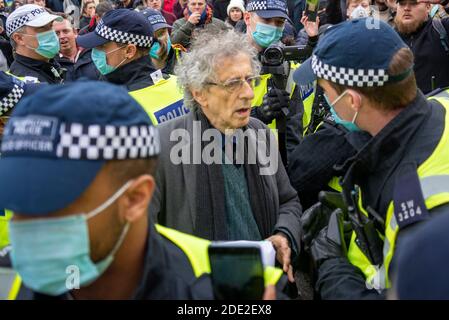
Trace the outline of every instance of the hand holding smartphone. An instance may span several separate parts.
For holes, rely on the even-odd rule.
[[[317,15],[318,17],[319,4],[319,0],[307,0],[306,3],[306,14],[308,18],[309,21],[316,21]]]

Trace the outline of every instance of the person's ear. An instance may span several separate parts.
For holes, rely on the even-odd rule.
[[[348,90],[348,92],[350,99],[350,107],[356,112],[358,112],[360,110],[362,103],[362,96],[357,92],[353,90]]]
[[[21,45],[25,45],[24,41],[24,37],[22,33],[17,32],[12,35],[12,38],[16,44]]]
[[[128,60],[131,59],[136,56],[137,52],[137,47],[133,44],[128,44],[126,47],[125,56]]]
[[[197,103],[203,107],[207,107],[208,106],[208,102],[207,97],[205,93],[205,90],[191,90],[193,97]]]
[[[146,174],[147,175],[142,175],[135,179],[133,181],[125,193],[123,197],[120,197],[118,201],[119,211],[125,221],[132,223],[143,217],[143,216],[148,214],[148,210],[149,206],[155,187],[155,182],[154,178],[150,175]]]
[[[247,27],[250,25],[251,21],[251,14],[250,12],[247,12],[243,13],[243,18]]]

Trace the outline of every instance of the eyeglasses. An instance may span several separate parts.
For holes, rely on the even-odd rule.
[[[226,81],[222,83],[208,82],[206,82],[206,85],[213,85],[218,86],[223,88],[229,92],[234,92],[241,89],[243,87],[244,83],[246,83],[253,89],[260,84],[261,78],[260,76],[250,76],[252,77],[247,77],[244,79],[233,79]]]

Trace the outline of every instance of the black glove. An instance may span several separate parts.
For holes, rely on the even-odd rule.
[[[287,91],[275,88],[271,88],[265,95],[261,106],[255,108],[255,117],[267,124],[271,123],[275,119],[288,114],[289,104],[290,99]]]
[[[302,240],[304,244],[304,249],[308,250],[312,241],[317,235],[320,231],[328,225],[330,216],[337,209],[331,209],[319,202],[312,206],[304,212],[300,219],[302,230]]]
[[[318,268],[321,264],[321,263],[328,259],[332,258],[345,257],[347,254],[345,241],[343,237],[345,227],[342,223],[344,222],[339,217],[342,213],[341,209],[336,209],[332,214],[329,220],[329,225],[322,229],[316,237],[312,240],[311,245],[311,254],[314,261]]]

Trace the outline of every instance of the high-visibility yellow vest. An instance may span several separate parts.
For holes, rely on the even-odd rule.
[[[0,300],[15,300],[19,292],[21,285],[21,280],[17,273],[11,268],[6,268],[0,267]],[[4,210],[0,209],[0,256],[3,256],[9,248],[6,248],[9,246],[8,223],[12,216],[12,212],[8,210]]]
[[[145,109],[154,125],[170,120],[188,113],[190,111],[183,104],[183,94],[177,86],[177,79],[175,76],[171,76],[167,79],[162,79],[152,86],[129,92],[129,94]]]
[[[204,274],[210,274],[211,270],[208,252],[208,248],[211,243],[211,241],[203,239],[168,228],[156,224],[157,231],[163,236],[172,242],[184,252],[187,257],[197,278]],[[283,270],[273,267],[266,267],[264,271],[264,277],[265,285],[275,285],[279,280],[283,274]]]
[[[188,259],[192,267],[195,277],[199,277],[204,274],[210,274],[211,270],[208,252],[208,248],[211,243],[211,241],[203,239],[187,234],[156,224],[155,226],[158,232],[181,249]],[[0,296],[0,300],[6,299],[11,300],[15,300],[21,287],[21,278],[11,269],[7,269],[3,270],[0,268]],[[264,277],[265,285],[276,285],[284,272],[282,270],[274,267],[266,267],[264,271]]]
[[[313,103],[315,96],[315,92],[316,84],[314,83],[309,85],[304,86],[300,86],[300,96],[303,102],[304,110],[302,121],[303,121],[303,135],[305,135],[311,120]],[[262,105],[263,99],[268,90],[268,80],[273,76],[270,74],[261,74],[261,80],[258,86],[255,87],[254,92],[254,97],[252,101],[252,107],[257,107]],[[296,85],[293,81],[289,81],[287,84],[289,87],[287,91],[290,92],[290,97],[291,97],[296,87]],[[276,128],[276,120],[273,120],[268,126],[270,129],[275,130]],[[300,64],[291,63],[291,70],[298,68]]]
[[[420,182],[426,208],[430,210],[438,206],[449,202],[449,96],[449,89],[429,99],[438,101],[445,107],[445,125],[443,133],[437,146],[431,155],[418,167],[417,172]],[[398,225],[394,211],[394,204],[392,200],[387,209],[385,225],[384,239],[383,252],[383,262],[381,266],[373,266],[368,259],[360,249],[355,242],[356,237],[354,232],[352,236],[348,251],[348,258],[351,263],[359,268],[365,275],[367,286],[371,288],[382,289],[389,288],[391,284],[389,276],[389,267],[394,254],[397,235],[399,230]],[[359,201],[359,207],[366,216],[366,212],[362,207],[362,200],[360,196]]]
[[[0,209],[0,250],[1,250],[8,245],[9,245],[8,226],[8,222],[11,218],[13,213],[8,210],[6,210]]]
[[[16,300],[17,297],[21,288],[21,279],[19,275],[11,268],[6,268],[0,267],[0,300]]]

